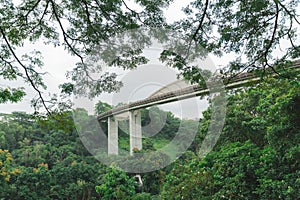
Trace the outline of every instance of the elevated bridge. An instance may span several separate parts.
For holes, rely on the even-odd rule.
[[[173,102],[190,98],[197,96],[203,96],[209,94],[211,91],[206,87],[208,86],[191,85],[182,89],[176,89],[170,91],[173,85],[181,84],[180,80],[175,82],[167,86],[160,89],[145,99],[129,103],[128,104],[119,106],[101,114],[97,117],[98,121],[107,119],[108,123],[108,154],[118,154],[118,121],[130,118],[129,119],[130,145],[130,153],[133,154],[133,149],[142,149],[142,139],[141,120],[141,116],[140,109],[146,108],[154,105],[158,105]],[[223,80],[225,89],[231,89],[240,87],[246,85],[250,83],[255,83],[260,81],[261,77],[256,73],[242,73],[232,78],[228,78]],[[293,64],[289,69],[298,70],[300,69],[300,60],[296,60]],[[272,71],[272,76],[276,76],[279,75]]]

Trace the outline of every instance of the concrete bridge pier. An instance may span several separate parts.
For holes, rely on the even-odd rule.
[[[129,122],[130,140],[130,155],[134,155],[133,154],[134,149],[142,150],[142,136],[141,119],[141,114],[140,110],[129,111]]]
[[[114,120],[113,117],[108,117],[108,154],[111,155],[118,155],[118,122],[116,118]]]
[[[142,150],[142,137],[141,118],[141,114],[140,110],[134,110],[122,115],[112,117],[108,117],[108,154],[111,155],[118,155],[118,121],[120,120],[124,120],[129,118],[129,125],[130,145],[130,155],[133,155],[134,149]]]

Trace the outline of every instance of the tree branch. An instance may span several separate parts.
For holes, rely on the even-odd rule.
[[[83,57],[74,49],[70,43],[69,44],[68,38],[72,40],[73,39],[69,37],[69,36],[64,29],[64,28],[60,20],[60,18],[56,10],[55,6],[55,2],[52,1],[54,0],[50,0],[52,5],[52,9],[55,17],[63,34],[64,40],[67,45],[71,51],[72,52],[78,57],[79,57],[82,63],[83,63]]]
[[[29,15],[38,5],[41,1],[42,0],[38,0],[38,2],[37,0],[33,7],[31,7],[28,11],[25,16],[26,19],[26,21]]]
[[[64,28],[61,22],[57,12],[54,4],[56,4],[51,0],[50,0],[52,5],[53,12],[56,19],[59,24],[61,30],[63,34],[64,40],[71,51],[72,52],[78,57],[79,57],[81,63],[85,66],[85,64],[83,56],[82,56],[74,49],[70,43],[69,44],[68,38],[71,39],[68,35],[64,29]],[[86,74],[87,77],[93,81],[95,80],[91,77],[85,67],[84,70]]]
[[[101,6],[99,2],[98,1],[98,0],[95,0],[96,3],[101,11],[104,16],[105,14],[105,18],[110,20],[116,24],[118,23],[113,19],[110,17],[109,13],[108,13],[102,8],[102,4]]]
[[[89,8],[88,7],[88,2],[87,4],[86,0],[82,0],[83,4],[84,4],[84,8],[87,18],[87,25],[92,28],[92,29],[96,35],[96,37],[100,37],[100,36],[97,30],[96,31],[92,23],[90,16]]]
[[[274,25],[272,36],[272,37],[264,53],[264,56],[266,65],[270,67],[275,73],[279,75],[279,74],[274,68],[274,67],[269,64],[268,61],[267,57],[270,49],[271,49],[272,45],[275,41],[275,39],[277,31],[278,26],[279,12],[279,7],[277,2],[275,2],[276,8],[276,15]],[[264,73],[265,71],[265,65],[264,67]]]
[[[127,9],[133,13],[136,14],[140,22],[144,23],[145,22],[141,19],[140,15],[141,14],[133,10],[128,6],[124,0],[122,0],[122,2],[126,8]]]
[[[203,24],[207,11],[209,3],[209,0],[206,0],[204,10],[202,15],[198,26],[191,39],[189,43],[187,51],[187,54],[185,58],[186,60],[189,54],[192,43],[194,41],[196,42],[197,41],[196,38],[199,32],[202,28]]]
[[[41,17],[38,21],[38,23],[28,32],[33,32],[37,27],[41,25],[41,23],[45,16],[49,5],[49,1],[47,1],[47,3]]]
[[[52,114],[46,105],[45,101],[42,95],[42,93],[35,84],[33,80],[31,78],[28,71],[27,67],[23,64],[15,53],[7,38],[5,33],[1,26],[0,27],[0,31],[9,49],[13,56],[22,68],[24,69],[25,73],[26,76],[29,82],[33,88],[38,94],[39,98],[42,102],[43,106],[46,110],[48,114]]]
[[[279,4],[293,19],[294,17],[294,19],[300,26],[300,23],[296,17],[295,14],[292,14],[291,11],[288,10],[285,5],[283,5],[280,1],[276,1],[274,2],[278,5]]]
[[[0,58],[4,63],[4,65],[8,65],[9,67],[13,72],[13,73],[17,75],[17,73],[12,64],[12,61],[9,61],[5,60],[0,54]]]

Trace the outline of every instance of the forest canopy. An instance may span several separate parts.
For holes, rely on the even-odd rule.
[[[31,115],[25,113],[15,112],[11,114],[1,114],[0,127],[0,199],[120,199],[245,199],[288,199],[293,200],[298,198],[300,193],[299,177],[300,173],[300,122],[300,87],[298,74],[296,80],[278,79],[271,78],[253,87],[244,87],[236,90],[227,96],[227,117],[222,133],[214,149],[204,158],[199,157],[198,152],[207,133],[208,125],[211,121],[212,105],[204,112],[197,134],[191,146],[182,156],[168,166],[156,171],[140,174],[143,185],[139,184],[135,173],[126,173],[118,168],[118,162],[111,166],[106,166],[98,162],[85,148],[77,134],[72,117],[72,113],[67,111],[57,116],[38,121]],[[143,152],[154,151],[168,144],[176,133],[181,120],[168,113],[166,123],[160,133],[154,137],[143,139]],[[129,142],[128,129],[120,129],[119,142],[120,148],[129,150]],[[149,119],[149,111],[144,110],[142,116],[142,123],[147,123]],[[79,110],[87,121],[93,118],[85,110]],[[144,160],[145,163],[155,163],[161,159],[167,159],[163,156],[152,160]],[[103,105],[100,101],[97,110],[102,111]],[[158,113],[164,111],[154,108]]]
[[[300,199],[300,74],[286,70],[300,55],[299,31],[300,25],[299,0],[192,0],[183,5],[183,18],[169,22],[165,11],[177,2],[173,0],[0,0],[0,80],[7,81],[8,85],[0,85],[0,104],[21,101],[26,94],[26,89],[9,84],[16,80],[21,80],[30,86],[38,96],[31,103],[37,112],[39,108],[51,114],[40,118],[28,113],[14,112],[7,114],[0,113],[0,199],[28,199],[32,200],[69,199],[131,199],[135,200],[176,199],[254,199],[273,200],[282,199],[289,200]],[[178,70],[182,77],[190,81],[201,84],[201,71],[188,67],[190,53],[197,50],[201,57],[211,54],[221,57],[226,54],[233,55],[231,62],[222,66],[222,75],[231,77],[243,72],[260,71],[263,80],[227,91],[225,96],[227,104],[225,124],[219,139],[211,152],[205,157],[199,156],[202,143],[208,134],[209,124],[213,123],[213,101],[209,101],[209,107],[203,113],[203,118],[199,121],[181,119],[156,107],[142,110],[142,126],[150,122],[149,112],[153,111],[157,119],[162,112],[166,117],[166,122],[158,135],[143,140],[143,149],[134,151],[133,156],[141,152],[155,151],[167,145],[175,137],[180,123],[185,124],[184,130],[188,133],[193,124],[201,123],[193,141],[184,154],[162,169],[144,174],[126,173],[120,169],[122,164],[128,164],[130,156],[108,167],[97,161],[84,146],[77,133],[72,112],[78,112],[87,125],[95,118],[83,109],[71,110],[65,102],[60,102],[58,96],[48,99],[44,74],[48,71],[44,66],[42,55],[39,50],[20,54],[18,49],[24,48],[26,43],[34,44],[41,41],[52,47],[62,47],[79,61],[67,75],[68,80],[60,85],[62,98],[74,94],[82,94],[89,89],[91,97],[96,97],[105,92],[116,92],[122,85],[114,72],[95,78],[90,75],[99,69],[87,62],[90,59],[101,59],[108,66],[128,70],[134,69],[149,61],[142,55],[142,49],[150,45],[149,36],[165,41],[164,33],[179,33],[183,42],[175,46],[167,47],[160,52],[160,60],[165,64]],[[114,38],[127,32],[134,33],[132,46],[113,46]],[[128,128],[120,129],[118,141],[120,149],[129,150]],[[163,153],[142,161],[154,166],[162,160],[172,159]],[[110,110],[113,106],[100,101],[95,107],[96,115]],[[106,53],[97,57],[90,57],[102,46],[106,47]],[[105,137],[91,142],[107,142]],[[107,124],[100,122],[106,134]],[[178,53],[175,47],[182,48],[184,53]],[[268,77],[269,72],[278,75]],[[75,84],[79,86],[79,91],[74,89]],[[184,144],[178,143],[178,149]]]

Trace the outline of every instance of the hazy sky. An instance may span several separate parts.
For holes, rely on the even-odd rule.
[[[158,89],[176,80],[176,72],[161,65],[157,60],[159,52],[158,50],[150,50],[147,52],[152,58],[150,64],[141,67],[141,69],[129,72],[119,72],[120,78],[124,83],[124,88],[117,94],[111,95],[103,94],[100,99],[109,103],[117,104],[117,102],[127,102],[145,98]],[[44,71],[48,73],[43,77],[48,87],[46,92],[43,94],[59,92],[58,85],[66,81],[65,75],[67,71],[72,69],[79,60],[75,57],[73,57],[61,47],[57,47],[55,48],[50,45],[44,45],[41,41],[34,44],[25,44],[23,48],[17,50],[18,55],[19,54],[27,53],[35,49],[41,51],[44,58]],[[21,86],[26,87],[27,96],[25,97],[23,101],[15,104],[0,104],[0,112],[8,113],[14,111],[21,111],[32,112],[33,110],[30,105],[30,101],[33,96],[37,95],[32,88],[19,81],[13,82],[3,81],[1,78],[0,83],[1,86],[8,85],[12,87],[16,87]],[[169,22],[180,19],[183,15],[181,8],[184,5],[182,0],[177,0],[166,12],[167,19]],[[161,107],[176,110],[177,115],[181,109],[179,103],[174,103],[172,104],[165,105]],[[192,114],[195,111],[194,100],[187,100],[184,104],[189,106]],[[204,110],[207,106],[207,101],[203,101],[197,100],[197,105],[200,110]],[[220,59],[212,56],[212,59],[215,65],[224,64],[224,58]],[[93,106],[90,101],[86,100],[84,104],[87,109],[93,110]],[[75,102],[75,104],[80,105],[84,101],[81,99]],[[190,1],[184,1],[186,5]]]
[[[120,103],[126,103],[133,102],[139,100],[145,99],[158,90],[163,87],[167,86],[166,91],[173,91],[187,87],[190,85],[186,83],[181,85],[177,84],[172,86],[168,86],[170,84],[177,81],[177,77],[178,71],[172,68],[167,67],[158,60],[160,53],[163,50],[156,46],[157,47],[149,49],[143,52],[150,61],[146,64],[139,67],[135,70],[125,71],[120,70],[116,70],[119,75],[120,80],[122,81],[124,85],[118,93],[109,94],[105,94],[101,95],[100,100],[104,101],[112,105],[117,105]],[[166,104],[159,106],[162,109],[171,111],[179,117],[188,118],[194,119],[201,116],[202,111],[207,108],[207,100],[199,100],[199,97],[195,97],[187,100]],[[91,113],[93,113],[95,103],[99,100],[99,99],[90,100],[86,98],[75,98],[74,101],[75,107],[79,107],[84,108]]]

